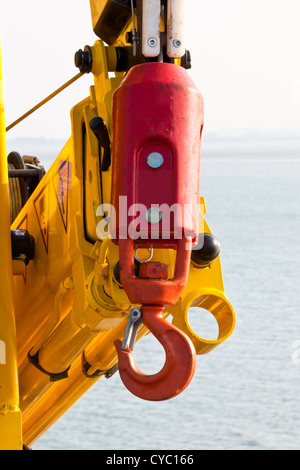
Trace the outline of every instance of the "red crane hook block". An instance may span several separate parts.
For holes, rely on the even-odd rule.
[[[182,332],[167,321],[161,317],[164,310],[163,306],[146,305],[141,308],[143,322],[163,346],[166,354],[166,359],[164,367],[157,373],[153,375],[144,375],[138,368],[130,348],[122,349],[122,343],[119,339],[114,342],[118,354],[119,368],[120,376],[124,384],[129,391],[140,398],[151,401],[160,401],[170,399],[176,396],[186,388],[192,379],[196,368],[196,353],[193,345],[189,338]]]

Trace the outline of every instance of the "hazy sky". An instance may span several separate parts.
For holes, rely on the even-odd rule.
[[[300,130],[300,0],[187,0],[187,47],[191,50],[193,67],[190,72],[203,95],[205,102],[205,132],[234,132],[240,130],[279,131]],[[2,46],[2,63],[5,89],[6,123],[10,123],[78,72],[74,64],[74,52],[87,44],[92,45],[97,38],[92,30],[89,4],[89,0],[0,0],[0,34]],[[66,92],[9,132],[9,137],[42,137],[67,139],[70,134],[69,109],[89,94],[89,87],[93,82],[92,74],[82,78]]]

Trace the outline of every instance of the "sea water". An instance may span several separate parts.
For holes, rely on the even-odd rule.
[[[212,151],[202,152],[201,194],[206,198],[207,210],[206,219],[212,231],[221,242],[221,261],[226,294],[235,308],[237,319],[236,328],[231,338],[207,355],[198,357],[196,373],[189,387],[180,396],[165,402],[145,402],[130,394],[121,382],[118,373],[108,380],[101,379],[56,423],[35,444],[32,449],[123,449],[130,450],[153,449],[157,450],[246,449],[300,449],[300,260],[300,146],[293,150],[289,145],[274,142],[270,151],[262,145],[255,148],[247,144],[232,148],[221,145]],[[155,373],[162,367],[164,360],[161,346],[150,334],[137,344],[134,351],[138,366],[144,373]],[[202,319],[198,327],[201,336]]]

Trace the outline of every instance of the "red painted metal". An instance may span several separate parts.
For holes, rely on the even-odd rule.
[[[146,279],[144,278],[153,279],[164,279],[164,280],[168,279],[168,265],[162,263],[152,262],[145,262],[140,265],[139,272],[139,278]]]
[[[189,338],[178,329],[162,318],[163,307],[155,306],[143,306],[141,310],[144,323],[164,347],[166,355],[166,359],[164,367],[157,373],[153,375],[145,375],[137,367],[135,360],[129,347],[122,351],[122,342],[116,339],[115,344],[118,354],[120,376],[125,386],[135,395],[145,400],[158,401],[170,399],[180,394],[187,386],[190,382],[194,374],[196,365],[196,355],[195,350]]]
[[[139,234],[138,244],[147,244],[151,238],[152,246],[176,245],[175,239],[184,235],[194,238],[198,236],[199,214],[198,206],[200,197],[200,157],[201,135],[203,123],[203,101],[201,95],[186,70],[174,64],[158,63],[146,63],[132,68],[114,94],[113,101],[113,144],[112,189],[111,203],[116,211],[116,227],[111,227],[116,235],[115,241],[128,236],[128,227],[138,228]],[[160,222],[152,225],[148,223],[144,214],[137,218],[136,210],[139,204],[148,209],[153,205],[160,206],[165,205],[166,211],[174,205],[181,209],[175,213],[170,222],[170,230],[164,226],[165,219],[164,214]],[[147,163],[147,156],[153,152],[158,152],[165,158],[160,168],[151,168]],[[120,212],[120,197],[126,197],[127,208],[132,213]],[[193,208],[183,221],[182,212],[186,204]]]
[[[139,371],[129,348],[122,350],[120,340],[114,342],[118,353],[120,375],[127,388],[136,395],[147,400],[162,400],[174,397],[185,388],[193,376],[196,363],[194,346],[185,334],[162,318],[163,305],[175,305],[187,282],[189,270],[192,241],[197,242],[199,225],[200,177],[200,149],[203,120],[203,99],[187,72],[177,65],[161,63],[147,63],[132,68],[114,94],[113,103],[113,146],[112,191],[111,202],[116,212],[115,225],[111,225],[113,240],[119,245],[121,282],[131,303],[142,305],[142,318],[144,323],[163,345],[166,353],[166,364],[158,374],[147,376]],[[160,273],[154,276],[150,263],[140,269],[140,276],[135,276],[134,251],[142,247],[166,249],[172,248],[177,250],[174,278],[170,279]],[[149,155],[155,154],[161,158],[157,165],[150,164]],[[156,208],[155,219],[149,218],[149,209]]]
[[[136,304],[174,305],[177,301],[182,291],[186,285],[188,278],[190,262],[191,245],[191,239],[182,239],[177,241],[177,252],[174,278],[166,280],[140,278],[135,275],[134,257],[135,243],[133,239],[119,240],[120,264],[120,272],[121,282],[131,303]]]

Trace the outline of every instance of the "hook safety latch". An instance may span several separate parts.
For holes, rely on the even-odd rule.
[[[116,340],[114,343],[118,353],[119,369],[120,376],[124,384],[130,392],[142,399],[153,401],[160,401],[169,399],[175,397],[185,389],[192,379],[195,371],[196,363],[196,354],[194,346],[188,336],[163,318],[162,314],[164,310],[164,306],[148,305],[144,305],[141,309],[141,317],[133,322],[133,314],[127,325],[124,341]],[[137,331],[136,322],[140,322],[141,319],[145,325],[153,334],[162,345],[165,351],[166,357],[164,367],[157,373],[153,375],[147,375],[142,373],[138,368],[132,353],[133,344],[132,337],[132,332]],[[129,332],[131,336],[129,347],[128,344]],[[140,317],[136,313],[135,316]]]
[[[130,313],[128,319],[124,337],[122,345],[122,350],[126,350],[127,346],[128,347],[132,350],[133,350],[137,333],[138,329],[142,322],[142,314],[140,310],[135,307],[130,310]]]

